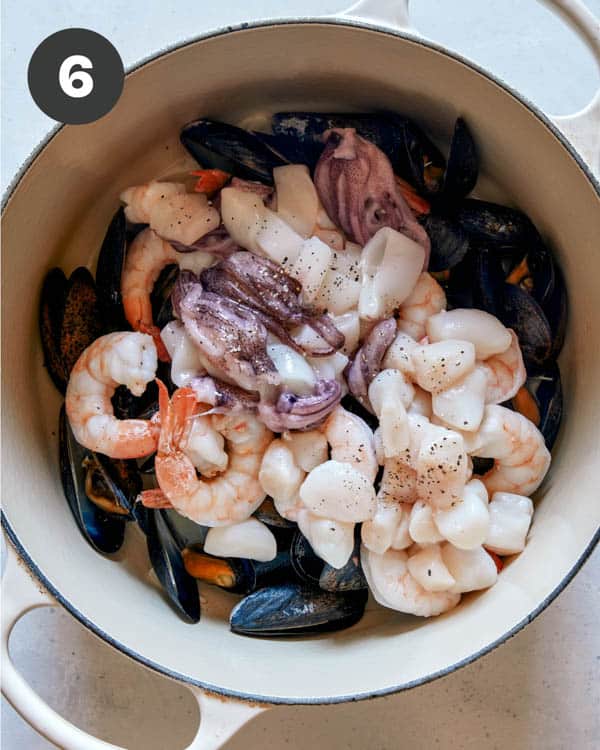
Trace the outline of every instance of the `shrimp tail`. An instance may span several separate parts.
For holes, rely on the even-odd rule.
[[[137,499],[145,508],[160,509],[166,509],[174,507],[170,501],[160,488],[144,490],[138,495]]]
[[[158,359],[162,362],[171,362],[171,358],[161,337],[160,330],[157,326],[146,324],[140,321],[137,326],[137,330],[152,336],[154,342],[156,347]]]

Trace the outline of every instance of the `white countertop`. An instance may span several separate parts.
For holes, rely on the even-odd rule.
[[[329,707],[283,707],[259,716],[226,746],[227,750],[351,748],[355,750],[457,748],[512,748],[516,750],[589,750],[600,746],[600,558],[598,549],[567,589],[537,620],[500,648],[459,672],[407,693],[373,701]],[[16,664],[38,692],[68,719],[101,737],[135,750],[177,750],[186,746],[196,730],[197,708],[186,688],[148,672],[93,637],[63,611],[45,609],[32,612],[18,623],[11,642]],[[161,0],[54,0],[50,4],[25,0],[3,0],[2,17],[2,189],[8,185],[18,167],[53,123],[32,102],[26,84],[27,63],[37,44],[49,34],[65,27],[82,26],[99,31],[113,41],[126,65],[172,43],[210,29],[251,19],[242,0],[213,3],[188,0],[166,3]],[[502,76],[541,107],[556,114],[565,114],[584,106],[599,83],[591,58],[575,36],[533,0],[506,0],[502,3],[482,3],[478,0],[413,0],[414,23],[432,38],[451,46]],[[254,0],[252,18],[306,16],[339,10],[343,0]],[[33,732],[3,700],[2,709],[2,746],[4,750],[46,750],[52,746]],[[600,0],[588,0],[589,7],[600,17]]]

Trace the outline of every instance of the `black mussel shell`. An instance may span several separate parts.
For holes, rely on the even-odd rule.
[[[475,307],[482,309],[497,317],[502,305],[505,281],[505,276],[500,257],[497,251],[488,247],[477,247],[474,253],[473,294],[473,302]]]
[[[156,325],[161,329],[174,318],[173,307],[171,299],[171,294],[179,276],[179,268],[176,264],[165,266],[154,285],[151,297],[151,301],[153,313],[153,319]]]
[[[269,184],[273,183],[272,169],[290,163],[254,134],[243,129],[214,120],[201,119],[190,123],[182,129],[180,137],[182,144],[203,168],[217,168],[246,179],[257,180]]]
[[[111,400],[115,415],[120,419],[136,418],[141,419],[150,419],[158,410],[158,390],[155,382],[149,382],[144,393],[140,396],[135,396],[128,390],[126,386],[119,386],[115,391]]]
[[[324,133],[331,128],[354,128],[359,135],[374,144],[386,154],[394,166],[397,166],[402,136],[400,128],[407,118],[391,113],[329,113],[295,112],[277,112],[272,118],[272,128],[275,136],[284,136],[295,140],[307,151],[312,159],[316,156],[317,161],[324,146]],[[312,163],[309,161],[300,163]]]
[[[553,294],[555,287],[562,279],[557,280],[556,268],[556,264],[551,251],[543,242],[539,237],[533,247],[527,253],[527,263],[531,278],[531,293],[543,309],[546,304]]]
[[[539,428],[545,439],[547,448],[551,450],[557,437],[562,419],[563,407],[563,393],[560,372],[557,363],[553,363],[547,368],[529,377],[525,386],[534,399],[538,408],[540,419]]]
[[[355,526],[355,546],[351,556],[347,563],[341,568],[337,569],[326,563],[319,578],[319,585],[321,589],[334,592],[355,591],[367,589],[367,582],[362,569],[360,559],[360,547],[361,543],[360,534],[360,525]]]
[[[564,343],[568,318],[568,300],[566,286],[562,272],[557,264],[555,267],[555,277],[554,288],[551,295],[544,302],[541,306],[548,320],[552,333],[553,338],[552,349],[552,357],[556,359],[562,349]]]
[[[405,120],[398,124],[400,139],[396,168],[400,175],[417,188],[420,193],[428,197],[433,197],[440,193],[443,183],[443,178],[446,167],[446,162],[440,151],[420,128],[413,121]]]
[[[280,155],[287,161],[292,164],[306,164],[312,173],[319,159],[324,147],[324,143],[319,140],[315,141],[307,139],[302,139],[293,135],[253,131],[253,134],[261,141]]]
[[[77,443],[71,429],[63,406],[60,413],[59,424],[59,454],[61,478],[65,496],[78,527],[86,540],[93,548],[102,553],[110,554],[119,550],[123,543],[126,521],[123,517],[106,513],[90,500],[86,493],[86,459],[90,459],[91,453]]]
[[[473,281],[475,273],[476,254],[477,252],[475,247],[471,246],[462,260],[449,270],[448,278],[442,283],[446,294],[448,309],[463,308],[471,308],[475,305],[474,298],[474,285]]]
[[[60,348],[60,341],[63,316],[68,285],[67,280],[62,270],[54,267],[47,275],[44,281],[41,293],[39,323],[40,333],[44,356],[44,362],[49,375],[57,389],[64,395],[68,379]]]
[[[306,635],[314,633],[324,633],[351,627],[360,620],[364,613],[367,600],[367,590],[341,593],[306,587],[298,583],[284,583],[277,586],[270,586],[251,594],[234,607],[229,618],[229,625],[234,633],[260,637]]]
[[[299,580],[304,583],[319,586],[319,580],[325,564],[323,560],[316,555],[307,539],[303,536],[301,532],[297,531],[294,536],[290,548],[290,559],[293,570]]]
[[[542,369],[552,356],[554,343],[554,338],[552,330],[544,312],[532,296],[518,286],[511,284],[505,284],[504,288],[502,308],[498,312],[499,318],[505,326],[513,329],[517,335],[525,364],[528,369]]]
[[[513,248],[518,251],[537,237],[537,231],[528,217],[522,212],[516,209],[501,205],[476,199],[465,199],[455,213],[456,219],[465,232],[478,241],[490,246],[500,246],[506,249]]]
[[[273,499],[271,497],[267,497],[255,512],[253,515],[260,521],[270,527],[292,529],[296,529],[296,524],[293,522],[286,519],[279,514],[275,507]]]
[[[434,214],[428,214],[423,218],[422,223],[431,241],[431,252],[428,270],[435,272],[449,269],[458,264],[465,256],[469,248],[469,239],[458,223],[447,217]]]
[[[81,267],[75,270],[69,278],[61,331],[60,348],[66,372],[70,373],[78,358],[89,345],[102,334],[102,328],[99,316],[96,288],[94,280],[88,269]]]
[[[230,627],[232,632],[244,635],[262,637],[303,635],[335,631],[350,627],[359,621],[363,615],[367,597],[367,590],[341,593],[335,593],[307,587],[297,583],[286,583],[261,589],[248,596],[236,605],[230,614]]]
[[[443,194],[445,202],[454,203],[468,195],[473,189],[477,181],[479,169],[479,159],[473,137],[463,118],[457,118],[450,148],[443,186]]]
[[[123,207],[120,207],[114,215],[110,223],[101,247],[97,263],[96,274],[96,283],[98,295],[98,304],[104,325],[106,331],[128,330],[129,326],[125,318],[121,295],[121,278],[125,261],[127,242],[127,232],[126,221]]]
[[[135,507],[135,516],[139,526],[146,535],[148,552],[152,566],[170,601],[183,620],[192,623],[198,622],[200,618],[200,601],[197,582],[185,569],[181,549],[163,510],[147,509],[139,503]]]
[[[142,490],[143,486],[142,478],[136,460],[132,459],[126,460],[114,459],[99,453],[92,453],[93,457],[104,484],[119,507],[131,515],[136,499]]]

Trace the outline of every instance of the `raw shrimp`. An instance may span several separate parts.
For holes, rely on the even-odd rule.
[[[121,279],[121,293],[126,319],[134,329],[151,335],[155,342],[159,357],[163,361],[169,361],[169,356],[160,336],[160,331],[153,323],[152,308],[150,295],[161,271],[168,265],[177,263],[178,255],[170,243],[163,240],[151,229],[147,228],[137,235],[128,249]]]
[[[495,354],[480,364],[487,376],[487,384],[485,398],[486,404],[498,404],[509,400],[515,396],[527,379],[527,375],[517,335],[512,329],[508,329],[511,336],[511,343],[507,350],[499,354]]]
[[[446,297],[443,289],[429,273],[423,272],[419,277],[410,295],[404,301],[399,309],[398,322],[398,330],[407,334],[417,341],[424,337],[426,331],[425,327],[427,319],[432,315],[446,309]]]
[[[362,474],[372,483],[375,479],[378,469],[373,433],[366,423],[358,416],[348,411],[341,406],[337,406],[327,419],[320,429],[325,436],[331,448],[331,459],[335,461],[349,464]]]
[[[476,456],[495,459],[495,466],[481,478],[491,496],[496,492],[506,492],[528,496],[539,487],[550,465],[551,457],[545,445],[543,436],[533,423],[519,413],[498,405],[487,405],[485,411],[483,421],[475,438],[476,444],[471,453]]]
[[[456,606],[460,599],[460,595],[446,591],[428,591],[415,580],[408,567],[409,556],[406,551],[389,549],[383,554],[373,553],[363,546],[361,550],[361,561],[366,578],[374,598],[383,606],[402,612],[425,617],[436,616]]]
[[[152,338],[142,333],[132,332],[116,332],[98,338],[82,353],[72,370],[66,392],[66,412],[76,440],[88,449],[119,459],[143,457],[154,452],[158,444],[159,426],[156,420],[131,419],[121,420],[114,416],[111,399],[118,385],[126,385],[135,396],[140,396],[145,390],[146,386],[155,376],[157,364],[157,354]]]
[[[252,414],[231,415],[211,415],[212,426],[224,436],[228,457],[228,466],[225,472],[210,480],[198,478],[195,467],[184,450],[191,431],[192,421],[201,408],[191,387],[178,389],[170,400],[165,386],[158,380],[161,429],[158,450],[155,462],[157,480],[160,488],[175,510],[195,522],[207,526],[220,526],[238,523],[248,518],[264,499],[266,494],[258,480],[259,469],[264,454],[273,434]]]

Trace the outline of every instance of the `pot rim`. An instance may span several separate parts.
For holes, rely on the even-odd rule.
[[[86,628],[105,642],[149,669],[172,679],[219,695],[256,703],[279,705],[324,705],[371,699],[401,692],[423,685],[450,674],[491,652],[517,634],[551,604],[577,574],[600,540],[600,526],[571,569],[554,589],[525,617],[499,638],[467,657],[445,668],[408,682],[362,693],[321,697],[289,697],[257,695],[224,688],[167,668],[121,643],[78,610],[47,578],[25,549],[2,510],[1,523],[10,541],[31,572],[60,604]],[[460,54],[437,43],[401,30],[343,17],[301,17],[296,18],[270,19],[231,25],[191,37],[163,48],[144,57],[126,68],[126,76],[161,57],[198,42],[236,32],[287,25],[335,25],[352,27],[396,37],[438,52],[470,68],[493,83],[526,107],[556,138],[569,153],[600,198],[600,183],[571,143],[549,117],[527,98],[497,76]],[[36,146],[21,166],[3,193],[1,207],[3,213],[12,195],[41,152],[66,125],[57,123]]]

